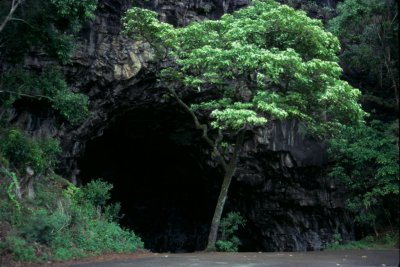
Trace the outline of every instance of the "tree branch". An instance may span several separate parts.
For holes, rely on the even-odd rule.
[[[225,159],[220,151],[219,152],[218,146],[218,142],[213,142],[208,135],[208,128],[206,124],[201,124],[196,115],[185,102],[184,103],[173,88],[168,87],[168,90],[172,93],[174,97],[177,101],[191,116],[197,129],[202,130],[202,137],[211,147],[218,158],[224,170],[227,171],[228,169],[228,164],[227,164]],[[221,131],[218,135],[222,135]],[[223,138],[219,137],[217,138],[219,138]]]
[[[8,93],[17,95],[25,97],[34,98],[45,98],[49,100],[51,100],[53,99],[49,97],[44,95],[31,95],[17,92],[6,90],[0,90],[0,93]]]
[[[1,23],[0,28],[0,33],[1,33],[9,21],[14,20],[18,20],[13,18],[13,15],[18,7],[24,0],[13,0],[11,6],[10,10],[8,14],[5,18],[3,22]]]
[[[379,29],[376,29],[376,32],[378,36],[382,49],[384,61],[384,64],[388,72],[389,76],[392,81],[392,86],[394,90],[396,103],[397,105],[396,104],[397,108],[399,104],[399,95],[397,83],[395,76],[392,69],[390,65],[390,55],[390,47],[387,47],[382,37],[379,32]],[[389,56],[387,53],[389,48]]]
[[[233,172],[236,167],[242,145],[244,141],[244,135],[245,131],[244,128],[241,128],[238,132],[235,145],[233,154],[231,160],[230,159],[228,168]]]

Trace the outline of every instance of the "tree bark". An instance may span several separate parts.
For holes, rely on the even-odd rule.
[[[226,201],[229,188],[233,176],[235,171],[235,168],[231,170],[229,170],[225,173],[223,182],[218,199],[211,224],[210,231],[208,238],[208,241],[206,249],[208,251],[213,251],[217,248],[215,248],[215,244],[217,239],[218,231],[222,214]]]
[[[196,115],[194,111],[192,111],[188,105],[184,102],[182,100],[173,88],[169,87],[167,88],[172,94],[179,104],[190,114],[197,129],[202,130],[202,137],[210,146],[213,150],[221,164],[223,168],[225,174],[216,206],[211,224],[206,251],[214,251],[220,223],[221,218],[226,201],[230,185],[233,177],[235,173],[240,152],[241,152],[243,144],[245,131],[244,128],[238,130],[233,154],[228,164],[219,148],[219,144],[222,138],[222,134],[219,130],[219,134],[216,140],[212,140],[208,135],[208,128],[206,124],[201,124]]]
[[[216,206],[212,220],[206,250],[209,251],[215,251],[215,244],[217,239],[219,227],[223,211],[227,198],[229,189],[231,182],[236,170],[238,158],[243,145],[244,135],[244,130],[240,130],[237,138],[233,154],[228,166],[225,170],[225,174]]]
[[[8,14],[4,19],[2,23],[0,25],[0,31],[1,33],[9,21],[14,20],[20,20],[18,19],[13,18],[13,15],[18,7],[24,0],[13,0],[11,4],[10,10]]]

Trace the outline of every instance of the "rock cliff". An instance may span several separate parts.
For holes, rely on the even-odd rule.
[[[208,151],[194,131],[190,121],[174,103],[163,98],[163,91],[157,88],[154,73],[154,62],[146,44],[129,40],[120,35],[120,17],[131,4],[157,10],[164,20],[178,26],[186,25],[191,21],[207,18],[216,19],[223,14],[248,5],[248,0],[174,0],[132,1],[101,0],[96,19],[82,31],[72,63],[64,69],[68,82],[75,90],[86,93],[90,97],[92,114],[82,125],[75,127],[65,124],[57,125],[57,116],[51,113],[35,114],[30,110],[22,108],[16,111],[15,119],[34,135],[50,134],[59,138],[65,151],[59,171],[75,183],[84,182],[96,175],[102,175],[118,184],[114,193],[116,199],[131,207],[124,210],[128,218],[124,223],[129,227],[147,223],[137,218],[141,216],[157,220],[157,214],[148,215],[142,210],[153,206],[134,201],[128,197],[118,197],[118,194],[129,194],[129,186],[139,186],[130,182],[117,181],[113,174],[120,165],[107,164],[113,159],[104,154],[111,152],[100,149],[104,142],[97,142],[106,133],[114,132],[108,140],[110,147],[117,143],[122,146],[112,156],[121,153],[125,158],[131,155],[121,142],[133,142],[128,147],[133,150],[141,147],[142,151],[156,151],[153,145],[143,146],[143,142],[156,143],[156,139],[171,143],[165,149],[190,149],[196,166],[195,171],[205,173],[192,175],[205,181],[203,185],[209,185],[212,189],[202,191],[205,195],[193,195],[212,205],[206,198],[215,199],[219,183],[217,178],[219,170],[207,155]],[[352,239],[352,230],[343,208],[343,197],[340,190],[323,174],[326,155],[323,142],[304,134],[298,121],[286,121],[258,131],[246,143],[246,151],[240,160],[239,169],[235,177],[226,210],[239,210],[249,222],[240,234],[243,250],[284,251],[318,250],[331,240],[334,233],[340,233],[346,239]],[[176,219],[184,220],[184,215],[174,216],[175,207],[166,205],[162,210],[167,215],[163,224],[156,226],[162,229],[139,227],[139,231],[148,247],[160,251],[184,251],[204,249],[207,232],[207,219],[210,211],[206,211],[201,220],[191,219],[191,234],[187,234],[187,227],[181,222],[171,226]],[[135,170],[143,170],[131,160],[130,167],[118,172],[128,177],[119,179],[154,179],[144,190],[152,191],[154,184],[160,181],[150,172],[142,174]],[[170,156],[162,154],[164,158],[159,156],[149,157],[146,163],[136,156],[137,164],[149,164],[157,168],[158,161]],[[41,67],[46,61],[36,55],[26,59],[26,66]],[[170,164],[180,165],[182,158],[171,152]],[[92,155],[100,164],[89,169],[86,165],[91,159],[86,155]],[[146,195],[156,203],[158,197],[167,202],[168,194],[155,196]],[[171,188],[171,194],[180,194],[188,188]],[[177,198],[175,203],[189,200],[191,196]],[[96,153],[86,153],[88,142]],[[136,219],[129,221],[131,210],[135,210]],[[186,176],[191,175],[188,167],[182,166]],[[166,235],[170,235],[167,241],[157,242]],[[126,116],[136,118],[127,121]],[[188,183],[189,187],[199,185]],[[149,118],[149,113],[156,115]],[[136,114],[147,114],[141,117]],[[94,171],[95,167],[102,171]]]

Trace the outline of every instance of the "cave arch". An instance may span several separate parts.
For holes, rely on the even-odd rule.
[[[207,148],[203,142],[199,133],[193,128],[191,118],[179,112],[174,107],[154,108],[133,109],[123,112],[110,121],[103,134],[87,142],[83,155],[79,161],[80,175],[80,181],[84,184],[93,179],[101,178],[113,184],[112,201],[121,202],[121,210],[124,215],[121,221],[122,225],[135,231],[143,240],[146,248],[156,252],[190,252],[205,249],[209,228],[219,188],[221,177],[217,168],[211,167],[208,161]]]
[[[78,181],[84,184],[99,177],[113,184],[112,201],[120,202],[125,216],[120,222],[124,227],[134,230],[143,240],[147,249],[156,252],[189,252],[203,250],[206,246],[209,228],[223,176],[219,169],[211,159],[209,149],[202,139],[200,132],[194,129],[190,116],[176,105],[159,101],[133,106],[132,110],[122,105],[106,115],[109,120],[85,132],[84,146],[79,147],[83,153],[76,158],[80,172]],[[342,207],[340,191],[332,192],[320,167],[314,164],[301,166],[287,163],[292,154],[283,147],[275,146],[283,149],[275,152],[266,145],[255,145],[256,141],[248,140],[247,150],[241,157],[224,212],[239,211],[247,220],[246,226],[238,231],[238,236],[241,241],[240,251],[294,251],[319,250],[331,240],[331,236],[336,232],[351,238],[353,234],[349,219]],[[280,140],[278,133],[272,141]]]

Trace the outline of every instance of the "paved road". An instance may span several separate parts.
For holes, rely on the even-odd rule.
[[[286,253],[198,253],[176,254],[163,254],[151,253],[130,259],[122,259],[104,262],[86,263],[63,265],[70,267],[177,267],[181,266],[190,267],[221,267],[225,266],[234,267],[298,267],[345,267],[378,266],[382,267],[399,266],[399,250],[354,250],[350,251],[326,251],[322,252]]]

